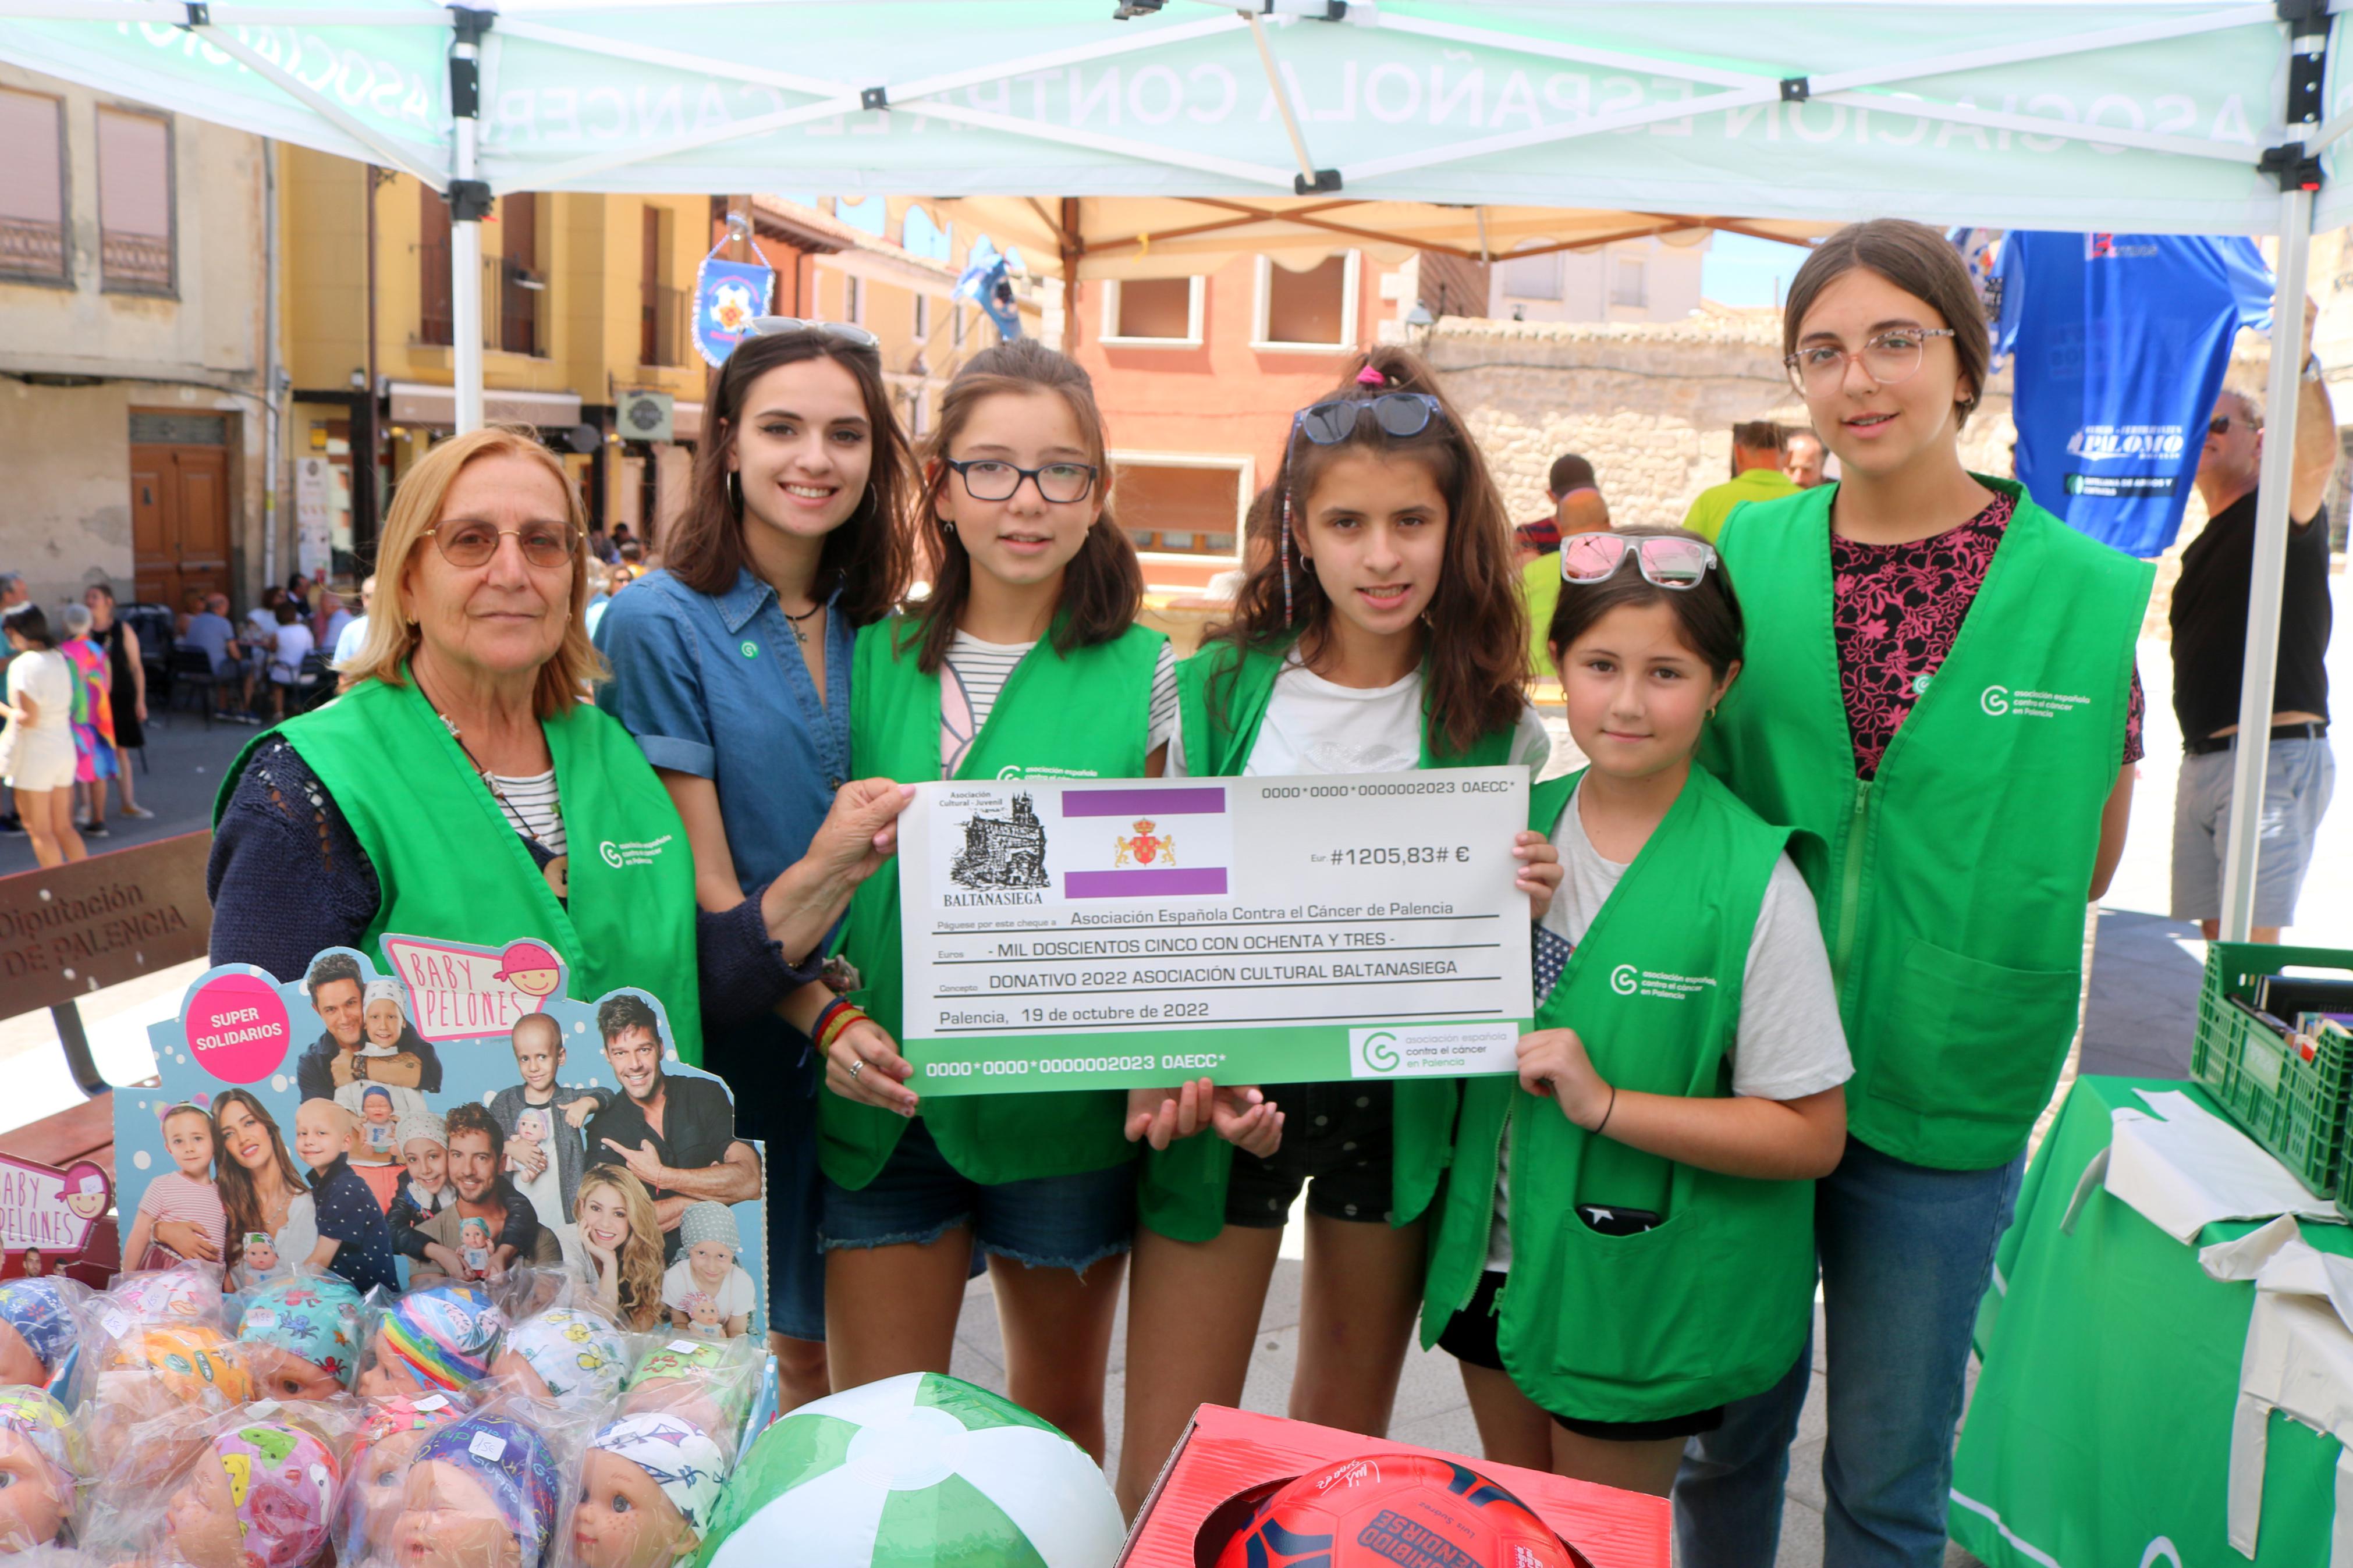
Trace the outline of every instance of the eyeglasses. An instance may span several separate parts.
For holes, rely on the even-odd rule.
[[[1422,433],[1434,418],[1442,417],[1442,406],[1435,395],[1393,391],[1367,399],[1335,398],[1314,405],[1294,414],[1294,428],[1314,444],[1327,446],[1344,443],[1351,437],[1365,415],[1369,412],[1384,435],[1405,439]]]
[[[1958,336],[1954,329],[1905,328],[1883,331],[1867,340],[1859,353],[1865,373],[1874,383],[1884,385],[1902,382],[1918,372],[1923,361],[1927,340]],[[1791,382],[1800,392],[1827,392],[1843,381],[1850,360],[1854,357],[1842,345],[1816,343],[1783,358]]]
[[[1641,576],[1655,586],[1683,592],[1696,587],[1708,569],[1719,561],[1715,548],[1700,541],[1667,536],[1646,536],[1631,539],[1622,535],[1594,533],[1574,535],[1564,541],[1559,554],[1563,582],[1589,585],[1609,580],[1621,567],[1631,545]]]
[[[1002,501],[1013,499],[1025,479],[1033,481],[1041,499],[1050,503],[1069,503],[1085,500],[1095,481],[1098,470],[1092,465],[1057,462],[1029,469],[997,459],[944,460],[944,466],[961,475],[966,493],[978,501]]]
[[[478,568],[489,563],[497,553],[501,538],[515,537],[526,564],[547,570],[571,563],[578,549],[581,536],[566,523],[532,522],[518,530],[501,530],[485,521],[466,521],[446,526],[438,524],[425,531],[445,560],[461,569]]]
[[[2210,420],[2207,429],[2209,435],[2218,437],[2226,435],[2234,423],[2242,425],[2251,430],[2261,430],[2260,422],[2244,416],[2217,416]]]
[[[761,316],[754,319],[747,332],[753,336],[779,336],[802,331],[812,331],[836,340],[856,350],[880,354],[881,341],[875,333],[855,323],[824,321],[780,316]]]

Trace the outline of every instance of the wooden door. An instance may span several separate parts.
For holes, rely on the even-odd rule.
[[[192,588],[205,593],[227,592],[230,520],[225,419],[216,415],[220,438],[195,441],[134,441],[130,449],[134,552],[134,595],[141,602],[164,604],[177,611],[183,595]],[[204,437],[216,434],[212,423],[195,424],[193,428],[141,430],[142,419],[162,426],[159,416],[133,414],[134,434],[190,434]]]

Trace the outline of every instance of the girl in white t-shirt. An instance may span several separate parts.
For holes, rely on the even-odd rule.
[[[733,1213],[725,1205],[703,1200],[687,1206],[679,1224],[682,1256],[664,1271],[661,1298],[675,1328],[707,1338],[733,1338],[746,1333],[756,1298],[752,1277],[736,1262],[740,1241]]]
[[[1549,736],[1524,697],[1527,637],[1506,512],[1479,449],[1419,358],[1382,346],[1354,363],[1333,395],[1297,413],[1275,489],[1281,518],[1276,552],[1242,585],[1234,619],[1179,671],[1181,727],[1169,750],[1170,776],[1360,773],[1472,765],[1542,768]],[[1308,1212],[1303,1347],[1289,1410],[1293,1417],[1376,1436],[1385,1432],[1422,1289],[1424,1224],[1452,1114],[1453,1084],[1377,1079],[1174,1094],[1157,1119],[1132,1119],[1131,1135],[1148,1139],[1134,1257],[1121,1500],[1133,1511],[1198,1404],[1238,1405],[1286,1217],[1303,1190]],[[1514,843],[1519,885],[1540,910],[1559,880],[1556,853],[1541,834],[1521,831]],[[1273,1118],[1282,1142],[1270,1154],[1246,1135],[1240,1117]],[[1208,1120],[1228,1137],[1177,1140]]]
[[[84,858],[88,850],[72,823],[77,756],[70,729],[74,686],[72,666],[57,648],[47,617],[38,606],[28,603],[13,607],[0,620],[7,645],[15,653],[6,667],[5,704],[0,704],[0,774],[14,790],[16,807],[40,868]]]
[[[269,660],[269,677],[271,683],[274,718],[283,719],[289,693],[299,690],[303,663],[317,646],[311,627],[303,618],[299,605],[290,600],[281,600],[275,613],[277,624]]]

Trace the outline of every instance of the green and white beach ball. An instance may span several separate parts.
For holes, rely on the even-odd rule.
[[[840,1393],[802,1407],[763,1431],[735,1470],[699,1559],[698,1568],[1111,1568],[1125,1531],[1113,1489],[1087,1454],[1053,1426],[999,1395],[953,1377],[927,1373],[901,1375]]]

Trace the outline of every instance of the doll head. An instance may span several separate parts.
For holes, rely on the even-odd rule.
[[[174,1405],[221,1406],[243,1403],[250,1396],[249,1380],[237,1360],[228,1335],[207,1324],[137,1325],[115,1344],[106,1374],[100,1378],[100,1400],[140,1405],[158,1414]]]
[[[371,1361],[359,1376],[358,1392],[371,1397],[452,1392],[486,1376],[506,1319],[485,1290],[453,1283],[408,1293],[389,1308],[375,1331]]]
[[[712,1201],[692,1203],[684,1210],[680,1226],[681,1239],[694,1277],[709,1285],[722,1282],[735,1261],[741,1243],[733,1215],[727,1205]]]
[[[582,1568],[666,1568],[694,1552],[712,1521],[730,1466],[724,1451],[706,1432],[672,1415],[633,1415],[621,1417],[597,1431],[584,1459],[581,1495],[574,1521],[574,1546]]]
[[[397,1054],[397,1045],[407,1026],[400,1003],[399,984],[385,978],[368,983],[364,988],[364,1026],[365,1041],[360,1054],[374,1058],[389,1057]]]
[[[504,1416],[475,1415],[431,1433],[422,1444],[403,1488],[403,1510],[392,1528],[393,1550],[406,1568],[540,1568],[558,1511],[556,1472],[544,1442],[528,1426]]]
[[[52,1278],[0,1281],[0,1384],[46,1387],[64,1373],[78,1342],[70,1302],[80,1288]]]
[[[343,1562],[353,1564],[382,1557],[388,1547],[393,1525],[402,1511],[406,1479],[424,1442],[432,1432],[465,1418],[470,1411],[459,1396],[438,1393],[414,1397],[397,1395],[374,1403],[356,1436],[347,1472],[343,1533],[339,1540],[339,1554]]]
[[[107,1303],[134,1321],[151,1323],[219,1323],[225,1320],[219,1268],[190,1260],[156,1271],[123,1275],[107,1294]]]
[[[639,1363],[624,1387],[623,1415],[672,1415],[720,1439],[730,1453],[749,1399],[754,1365],[746,1353],[714,1342],[674,1340],[655,1350]]]
[[[384,1086],[373,1084],[363,1089],[361,1112],[363,1119],[370,1123],[389,1124],[393,1120],[392,1098],[389,1089]]]
[[[246,1234],[239,1267],[242,1278],[250,1280],[262,1279],[279,1268],[280,1262],[273,1237],[266,1233],[257,1231]]]
[[[58,1542],[71,1523],[79,1489],[90,1472],[82,1437],[65,1408],[47,1394],[30,1387],[0,1388],[0,1553],[15,1553]]]
[[[340,1486],[340,1470],[332,1449],[318,1436],[299,1427],[265,1421],[235,1427],[214,1437],[168,1505],[166,1525],[174,1552],[195,1568],[293,1568],[311,1560],[325,1542]]]
[[[608,1409],[619,1392],[629,1357],[618,1328],[598,1314],[573,1308],[554,1308],[516,1324],[507,1334],[492,1370],[496,1376],[533,1398],[551,1401],[566,1409],[602,1412]]]
[[[460,1220],[460,1233],[463,1246],[469,1248],[487,1248],[491,1244],[491,1234],[487,1218],[469,1217]]]
[[[364,1337],[363,1300],[355,1287],[332,1273],[270,1280],[253,1295],[237,1325],[241,1353],[259,1393],[267,1397],[293,1400],[328,1398],[351,1387]]]

